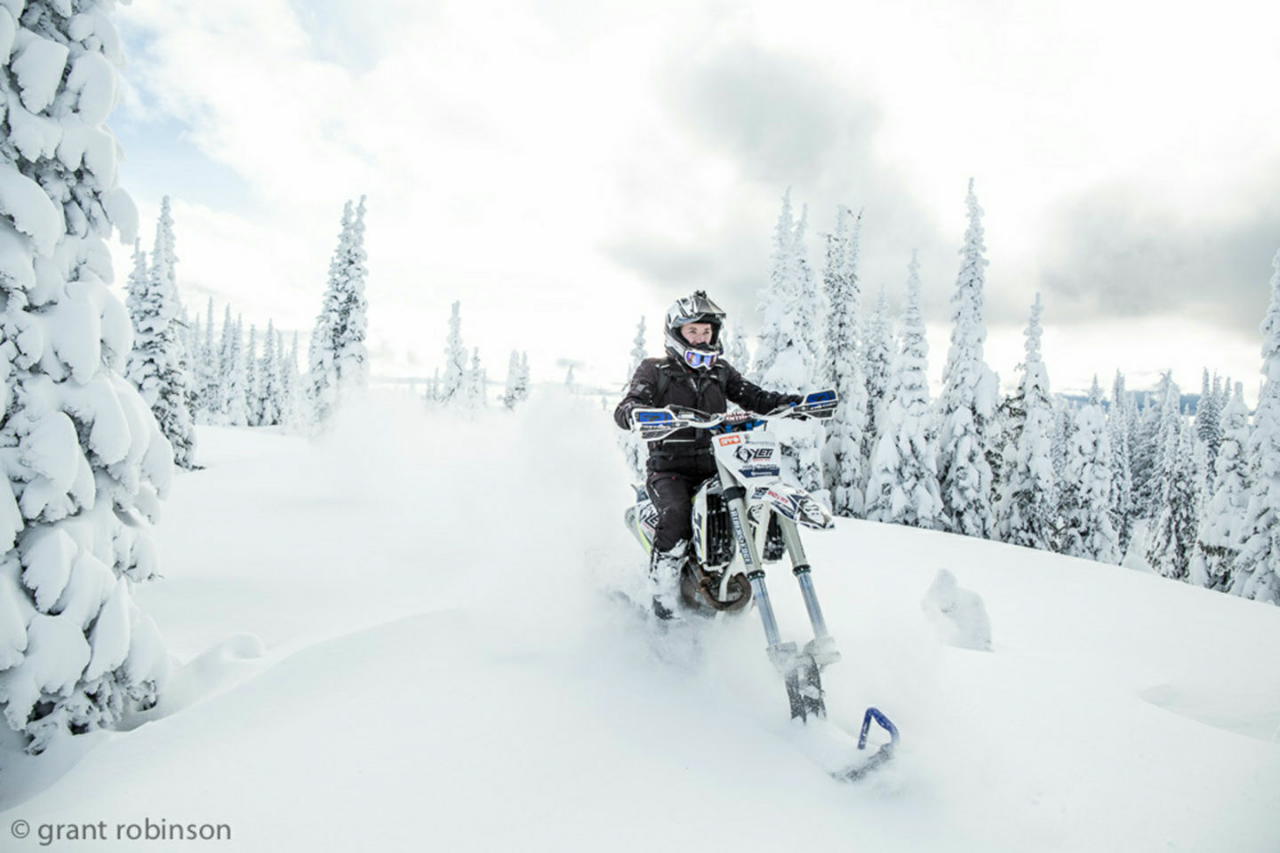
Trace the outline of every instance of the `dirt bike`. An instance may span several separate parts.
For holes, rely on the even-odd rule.
[[[683,428],[704,429],[710,431],[717,473],[700,486],[692,501],[693,534],[691,552],[681,573],[681,597],[688,608],[701,613],[741,612],[754,602],[763,624],[769,658],[785,682],[792,719],[826,718],[825,696],[821,680],[821,670],[840,661],[840,654],[828,629],[817,597],[799,529],[831,530],[835,524],[830,512],[804,489],[783,481],[781,447],[777,433],[769,430],[770,423],[784,418],[830,418],[838,402],[834,390],[808,394],[802,401],[761,416],[745,412],[710,414],[682,407],[633,409],[631,428],[646,440],[660,440]],[[794,642],[783,642],[765,582],[765,565],[779,561],[788,554],[814,634],[802,649]],[[869,758],[832,774],[852,782],[889,760],[900,737],[895,725],[875,707],[866,709],[857,749],[865,749],[872,721],[889,733],[890,740]],[[645,549],[651,551],[657,512],[642,486],[636,486],[636,504],[626,510],[625,521]],[[730,572],[735,556],[742,561],[742,572]]]

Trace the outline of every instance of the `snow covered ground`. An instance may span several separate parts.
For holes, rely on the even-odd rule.
[[[55,781],[71,753],[10,763],[0,780],[2,849],[36,849],[56,828],[93,839],[100,820],[108,840],[55,841],[51,849],[135,850],[178,843],[115,840],[116,825],[226,825],[230,841],[197,843],[221,850],[564,850],[1185,851],[1280,852],[1280,610],[1136,572],[1007,546],[873,523],[840,521],[837,531],[807,536],[819,594],[845,659],[826,673],[833,720],[854,729],[868,704],[882,708],[900,726],[904,742],[894,765],[857,787],[832,782],[812,756],[830,734],[790,724],[783,690],[766,660],[756,615],[703,627],[701,656],[659,655],[633,612],[605,592],[638,577],[642,553],[619,521],[630,495],[612,424],[596,402],[551,394],[513,415],[494,410],[475,420],[423,417],[410,397],[384,397],[319,444],[266,431],[202,429],[197,457],[207,469],[178,477],[157,534],[166,579],[137,590],[138,601],[158,622],[179,665],[153,718],[135,729],[82,740],[93,748]],[[951,647],[923,598],[943,568],[980,597],[990,622],[991,651]],[[807,622],[790,574],[778,566],[770,581],[784,633],[798,640]],[[14,821],[26,821],[29,838],[10,844]]]

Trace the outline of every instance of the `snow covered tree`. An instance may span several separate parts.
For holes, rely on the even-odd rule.
[[[1112,451],[1112,522],[1117,535],[1117,546],[1122,559],[1128,550],[1134,524],[1133,485],[1130,460],[1131,454],[1129,443],[1130,407],[1123,375],[1117,370],[1113,385],[1112,403],[1107,422]]]
[[[1179,415],[1178,430],[1169,437],[1164,453],[1162,466],[1164,473],[1163,486],[1159,496],[1160,509],[1150,530],[1146,551],[1147,561],[1160,575],[1179,580],[1189,580],[1189,564],[1195,552],[1199,522],[1200,491],[1199,478],[1194,459],[1194,429]]]
[[[467,351],[463,343],[461,333],[460,302],[453,302],[445,351],[446,358],[445,371],[438,393],[437,402],[449,406],[461,404],[465,395],[465,384],[467,368]]]
[[[1089,400],[1076,414],[1074,427],[1068,440],[1061,490],[1059,553],[1106,563],[1120,563],[1116,532],[1111,521],[1111,493],[1112,482],[1110,441],[1101,402],[1101,389],[1095,376]]]
[[[194,466],[195,435],[192,414],[189,407],[189,378],[187,374],[184,344],[187,334],[180,320],[182,309],[175,282],[172,219],[167,195],[162,201],[150,269],[143,278],[136,269],[130,280],[131,289],[127,301],[134,332],[134,345],[128,359],[127,376],[148,403],[163,433],[173,446],[175,464],[188,470]],[[135,253],[135,265],[141,255]]]
[[[577,385],[574,373],[574,364],[570,363],[567,370],[564,382],[566,389],[572,394],[577,392]]]
[[[520,356],[518,351],[512,350],[509,360],[507,376],[502,401],[504,407],[509,410],[514,409],[519,397],[519,384],[521,377]]]
[[[643,480],[645,476],[648,454],[648,445],[639,435],[628,431],[621,431],[618,436],[617,441],[634,479]],[[627,376],[628,383],[647,356],[647,349],[645,337],[645,320],[642,316],[638,325],[633,349],[630,354]],[[517,353],[512,351],[512,366],[509,370],[509,378],[513,371],[519,372]],[[727,329],[721,329],[721,341],[723,345]],[[510,377],[508,381],[510,387],[511,382]]]
[[[263,354],[258,366],[257,408],[259,424],[265,426],[279,425],[282,420],[282,390],[281,367],[277,352],[278,337],[272,320],[269,321],[263,344]]]
[[[861,372],[858,335],[858,305],[860,294],[857,270],[858,266],[860,216],[855,220],[847,207],[838,209],[836,233],[827,237],[827,254],[824,283],[828,306],[825,386],[837,391],[838,407],[827,422],[823,461],[834,514],[855,518],[862,514],[865,485],[865,455],[863,446],[867,417],[866,382]]]
[[[1273,259],[1274,274],[1271,279],[1271,301],[1261,329],[1263,337],[1263,372],[1265,381],[1256,411],[1248,446],[1251,488],[1247,512],[1241,530],[1244,543],[1236,563],[1230,592],[1248,598],[1280,605],[1280,250]]]
[[[258,404],[260,399],[260,381],[258,367],[256,324],[251,324],[247,345],[243,358],[244,370],[244,387],[246,403],[246,422],[248,426],[261,426],[261,410]]]
[[[134,342],[129,313],[108,288],[114,277],[106,241],[117,228],[125,243],[135,240],[137,208],[117,183],[117,142],[103,125],[119,90],[116,69],[121,60],[118,37],[108,17],[114,3],[79,0],[73,5],[59,0],[0,3],[5,131],[0,138],[0,453],[9,486],[0,501],[0,703],[5,723],[33,754],[68,735],[114,726],[134,710],[154,704],[167,672],[168,657],[155,626],[133,602],[133,585],[157,576],[158,564],[150,530],[171,477],[173,450],[141,395],[122,375]]]
[[[487,405],[486,394],[486,383],[485,372],[482,366],[478,347],[474,347],[471,363],[467,373],[466,382],[466,403],[469,408],[480,409]]]
[[[351,201],[345,203],[338,245],[330,264],[328,285],[312,342],[309,396],[318,426],[322,426],[347,396],[362,393],[368,384],[369,370],[367,349],[365,343],[367,327],[367,301],[365,295],[364,207],[365,199],[363,195],[354,211]]]
[[[245,387],[245,367],[243,357],[243,343],[239,318],[232,320],[230,306],[225,309],[220,351],[223,376],[222,385],[223,391],[222,422],[229,426],[244,426],[247,422],[247,405]]]
[[[820,355],[819,344],[823,301],[808,263],[805,242],[807,209],[798,223],[793,223],[788,189],[777,225],[772,269],[768,286],[761,292],[759,306],[762,322],[754,369],[757,383],[770,390],[797,395],[812,390]],[[820,443],[823,430],[821,424],[795,422],[786,425],[782,454],[799,484],[820,499],[825,495]]]
[[[1206,460],[1205,479],[1206,492],[1212,484],[1214,477],[1214,464],[1223,437],[1221,432],[1222,410],[1214,385],[1219,384],[1216,375],[1212,386],[1207,368],[1203,373],[1201,394],[1193,421],[1195,438],[1205,447]]]
[[[1143,518],[1154,519],[1161,509],[1161,496],[1166,486],[1167,475],[1164,466],[1167,457],[1166,450],[1171,440],[1175,442],[1181,423],[1181,389],[1172,378],[1171,372],[1166,372],[1162,376],[1153,396],[1149,396],[1138,420],[1136,441],[1131,443],[1131,450],[1137,509]]]
[[[1243,544],[1241,526],[1247,514],[1249,494],[1249,461],[1246,454],[1249,438],[1248,409],[1243,400],[1241,384],[1237,384],[1235,394],[1222,413],[1220,429],[1222,438],[1214,467],[1214,477],[1208,500],[1200,517],[1195,554],[1189,569],[1192,584],[1226,592],[1231,588],[1233,567]]]
[[[936,469],[936,451],[931,441],[927,363],[928,347],[920,307],[920,284],[916,257],[914,251],[907,286],[907,303],[902,322],[900,350],[892,366],[892,389],[884,410],[882,425],[873,453],[865,504],[867,519],[935,529],[941,522],[942,506]]]
[[[214,321],[213,298],[209,297],[197,362],[197,368],[194,372],[193,379],[200,389],[200,404],[194,415],[197,424],[218,424],[220,420],[222,397],[219,354],[214,343]]]
[[[1006,469],[1002,479],[997,507],[997,530],[999,538],[1007,543],[1051,551],[1056,523],[1055,487],[1052,457],[1053,423],[1053,405],[1047,373],[1040,353],[1042,305],[1037,293],[1026,332],[1025,355],[1019,387],[1007,406],[1005,428],[1007,439],[1004,462]]]
[[[722,329],[722,336],[725,340],[725,349],[728,362],[745,375],[750,372],[751,360],[745,337],[737,332],[737,326]]]
[[[967,199],[969,223],[961,253],[963,258],[952,300],[952,328],[951,345],[943,375],[943,390],[939,408],[938,469],[946,530],[989,539],[993,531],[991,450],[988,440],[988,425],[995,412],[999,381],[983,360],[983,344],[987,335],[983,322],[985,265],[981,209],[978,204],[971,179]]]
[[[298,347],[297,332],[294,333],[291,347],[286,355],[283,336],[277,331],[277,352],[281,355],[280,380],[280,397],[281,407],[280,422],[288,432],[299,431],[307,420],[303,409],[302,387],[298,364]]]

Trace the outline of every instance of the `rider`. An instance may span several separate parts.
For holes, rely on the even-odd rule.
[[[687,407],[714,414],[726,413],[729,400],[752,412],[768,412],[783,405],[802,402],[801,396],[772,393],[752,384],[722,358],[721,330],[725,314],[702,290],[678,300],[667,311],[664,326],[666,356],[642,361],[614,415],[616,423],[625,430],[631,428],[631,413],[635,408]],[[698,487],[717,471],[708,431],[686,428],[649,444],[647,491],[658,513],[649,569],[654,614],[660,619],[671,619],[676,613],[680,575],[692,533],[691,500]]]

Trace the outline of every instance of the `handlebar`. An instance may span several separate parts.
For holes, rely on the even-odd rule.
[[[659,440],[678,430],[688,428],[706,429],[716,432],[728,432],[749,431],[756,428],[767,426],[768,420],[775,418],[830,418],[836,405],[837,395],[833,390],[808,394],[801,403],[784,405],[764,415],[742,412],[714,414],[683,406],[669,406],[665,408],[638,408],[631,412],[632,430],[640,433],[646,440]]]

